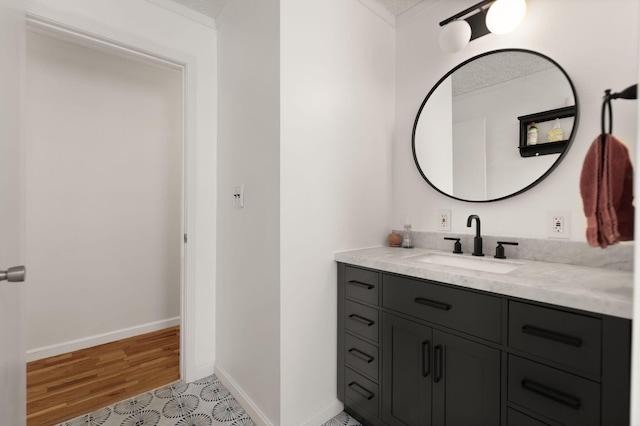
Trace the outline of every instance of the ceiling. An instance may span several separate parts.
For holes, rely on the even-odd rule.
[[[234,0],[173,0],[173,1],[189,8],[211,18],[216,19],[220,14],[228,2],[233,1]],[[380,4],[395,15],[397,15],[407,10],[423,0],[372,0]]]
[[[218,17],[226,5],[230,0],[172,0],[175,2],[187,7],[200,13],[204,15],[214,19]]]
[[[394,14],[397,15],[404,12],[418,3],[419,3],[423,0],[374,0],[378,3],[384,6],[388,10]]]
[[[508,81],[512,80],[549,69],[555,68],[554,64],[545,58],[541,56],[524,52],[501,52],[501,53],[484,56],[468,63],[464,66],[457,69],[452,75],[453,95],[456,96]]]

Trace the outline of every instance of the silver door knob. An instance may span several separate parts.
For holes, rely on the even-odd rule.
[[[26,272],[26,268],[23,266],[10,267],[7,271],[0,271],[0,281],[6,280],[10,282],[22,282],[25,280]]]

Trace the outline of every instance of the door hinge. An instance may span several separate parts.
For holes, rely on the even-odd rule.
[[[187,234],[184,234],[183,238],[184,240],[185,245],[188,241],[188,237]]]

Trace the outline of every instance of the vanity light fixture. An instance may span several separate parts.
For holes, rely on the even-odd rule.
[[[524,18],[526,11],[526,0],[484,0],[438,23],[443,28],[439,36],[439,44],[441,49],[449,53],[453,53],[464,48],[470,41],[490,33],[503,34],[510,32],[518,26]]]

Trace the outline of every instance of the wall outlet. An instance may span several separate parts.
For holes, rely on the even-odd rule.
[[[556,211],[554,212],[548,212],[546,220],[547,233],[548,237],[553,238],[570,238],[570,212],[566,211]]]
[[[553,221],[552,228],[552,232],[555,233],[564,233],[564,216],[554,216],[552,220]]]
[[[437,217],[438,221],[437,226],[437,230],[442,231],[451,231],[451,209],[439,209]]]

